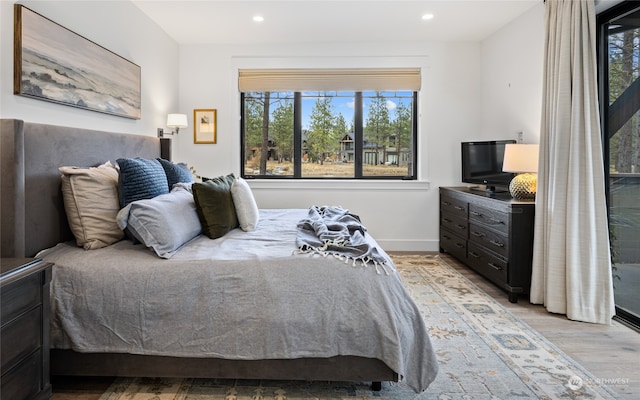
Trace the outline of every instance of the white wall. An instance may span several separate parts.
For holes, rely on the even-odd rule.
[[[178,45],[130,2],[110,1],[23,1],[26,6],[130,60],[142,67],[142,120],[132,120],[12,95],[13,52],[13,2],[0,1],[0,117],[5,118],[20,118],[28,121],[130,133],[155,135],[157,127],[164,127],[167,112],[180,112],[189,115],[190,126],[174,138],[174,160],[187,162],[203,175],[217,175],[240,171],[239,100],[236,77],[237,68],[248,65],[309,66],[345,66],[410,65],[423,67],[423,80],[420,98],[418,182],[299,181],[295,182],[250,181],[261,208],[307,207],[313,204],[339,204],[360,215],[370,231],[387,250],[438,250],[438,186],[460,185],[460,142],[468,139],[510,137],[520,130],[525,131],[525,142],[537,142],[540,116],[542,47],[543,39],[542,3],[482,43],[449,43],[422,41],[410,43],[354,45],[348,43],[307,46],[256,46]],[[218,110],[218,143],[214,145],[194,145],[192,136],[193,111],[197,108],[214,108]]]
[[[539,137],[541,118],[544,41],[545,37],[544,26],[544,3],[540,3],[482,42],[481,52],[482,64],[481,77],[482,81],[481,122],[481,129],[478,133],[483,139],[517,139],[517,132],[524,132],[524,143],[539,143]]]
[[[141,67],[142,96],[141,101],[141,120],[129,119],[19,96],[13,94],[13,2],[2,0],[0,4],[0,117],[22,119],[26,121],[118,132],[156,135],[156,128],[165,126],[167,113],[172,112],[178,108],[178,44],[129,1],[20,1],[19,3],[127,59]]]
[[[390,61],[404,67],[416,62],[423,69],[423,81],[419,104],[419,182],[372,183],[368,182],[304,181],[292,182],[250,181],[260,208],[307,207],[312,204],[339,204],[359,214],[373,235],[388,250],[413,250],[436,251],[438,247],[438,186],[460,185],[460,142],[464,140],[515,138],[518,131],[524,132],[524,142],[538,143],[541,112],[543,50],[544,40],[544,6],[542,2],[484,41],[476,43],[437,43],[425,41],[379,45],[327,44],[323,46],[304,47],[278,46],[212,46],[202,45],[180,46],[180,109],[192,117],[193,108],[218,108],[218,145],[194,145],[191,135],[180,136],[175,143],[176,158],[189,162],[203,175],[216,175],[240,171],[239,98],[237,87],[237,68],[251,66],[302,67],[307,66],[360,67],[375,66]]]
[[[372,234],[387,250],[413,250],[434,251],[438,249],[438,187],[459,184],[460,166],[459,144],[462,139],[480,132],[481,64],[480,43],[441,43],[417,42],[379,45],[332,44],[308,46],[245,46],[183,45],[180,49],[180,112],[189,114],[190,126],[187,134],[174,138],[174,159],[192,164],[201,175],[212,176],[240,171],[239,94],[237,88],[237,69],[245,67],[373,67],[385,65],[423,67],[423,80],[420,98],[418,182],[382,182],[298,181],[294,182],[250,181],[260,208],[306,208],[313,204],[324,205],[339,204],[360,215]],[[218,110],[218,144],[194,145],[192,136],[193,112],[195,108],[214,108]]]

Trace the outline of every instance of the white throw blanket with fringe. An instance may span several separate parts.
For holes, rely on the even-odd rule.
[[[358,216],[339,206],[311,206],[308,212],[308,216],[297,223],[297,234],[296,243],[299,253],[310,253],[326,256],[331,255],[355,266],[360,265],[364,266],[373,265],[378,275],[382,271],[388,275],[390,271],[396,271],[389,260],[374,246],[366,238],[366,229]]]

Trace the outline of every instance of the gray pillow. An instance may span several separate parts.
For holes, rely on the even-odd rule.
[[[210,179],[202,183],[193,183],[192,190],[198,215],[202,228],[203,233],[212,239],[215,239],[223,236],[229,231],[239,226],[238,220],[233,201],[231,191],[231,187],[235,178],[232,174]]]
[[[133,201],[150,199],[159,195],[169,193],[168,183],[165,171],[159,161],[154,159],[130,158],[121,158],[117,160],[120,171],[118,186],[119,190],[119,201],[121,209]]]
[[[201,225],[197,214],[193,196],[190,192],[182,188],[176,188],[173,192],[150,199],[136,201],[129,204],[118,213],[117,220],[121,229],[127,229],[129,233],[146,246],[152,249],[161,258],[171,258],[180,247],[201,233]]]

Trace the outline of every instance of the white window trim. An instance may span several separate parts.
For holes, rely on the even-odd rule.
[[[247,179],[246,181],[253,190],[277,190],[284,189],[288,190],[292,189],[307,190],[355,191],[362,190],[391,191],[396,192],[405,190],[410,191],[425,191],[430,189],[430,182],[423,180],[373,180],[363,179],[359,180],[345,179],[335,180],[323,178],[318,180],[312,179]]]
[[[258,56],[236,55],[231,57],[229,83],[234,88],[230,91],[236,93],[233,101],[233,125],[239,135],[241,115],[240,98],[240,92],[238,88],[238,77],[240,69],[281,68],[351,68],[355,67],[368,68],[421,68],[421,85],[428,81],[424,77],[431,65],[429,55],[367,56]],[[430,184],[425,178],[425,167],[429,163],[424,155],[418,156],[417,175],[415,180],[381,180],[355,179],[333,180],[324,178],[316,180],[312,179],[295,180],[281,179],[253,179],[247,180],[251,187],[258,190],[269,189],[291,189],[328,190],[429,190]],[[233,169],[239,168],[241,161],[239,138],[230,149],[233,153]],[[421,148],[420,142],[426,127],[419,123],[417,135],[418,139],[418,152]],[[421,109],[424,103],[420,101],[422,93],[418,90],[418,118],[421,118]]]

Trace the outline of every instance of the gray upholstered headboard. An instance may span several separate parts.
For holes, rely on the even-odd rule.
[[[32,123],[11,119],[2,119],[0,128],[1,138],[0,146],[2,171],[0,175],[1,183],[0,223],[1,227],[1,257],[32,257],[40,250],[74,238],[68,226],[60,188],[60,174],[57,167],[64,166],[76,166],[81,167],[96,166],[108,160],[114,162],[117,158],[134,157],[153,158],[163,156],[168,159],[168,153],[161,152],[161,142],[157,137],[115,133]],[[167,143],[163,141],[163,150],[168,150]]]

